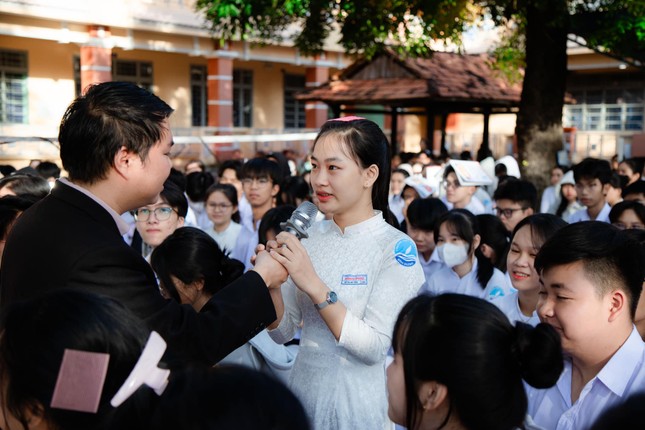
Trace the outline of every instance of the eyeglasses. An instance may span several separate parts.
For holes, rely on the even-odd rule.
[[[136,221],[141,222],[145,222],[149,220],[152,213],[154,213],[155,218],[159,221],[164,221],[169,219],[171,215],[175,210],[170,207],[165,206],[163,207],[158,207],[153,210],[146,208],[141,208],[137,209],[134,213],[134,217]]]
[[[452,188],[457,189],[461,187],[460,183],[456,181],[455,182],[447,181],[449,180],[446,180],[442,181],[442,186],[447,189],[447,188],[451,187]]]
[[[268,177],[263,177],[261,178],[247,178],[241,179],[241,183],[244,185],[250,185],[254,183],[255,183],[260,186],[264,186],[272,182],[271,181]]]
[[[234,205],[230,204],[222,204],[210,203],[206,206],[209,208],[216,211],[222,211],[232,207]]]
[[[502,216],[506,218],[510,218],[512,217],[514,212],[519,211],[523,211],[527,209],[526,207],[522,207],[518,208],[504,208],[506,209],[499,208],[495,208],[496,212],[498,216]]]
[[[645,229],[645,225],[636,223],[632,224],[625,224],[620,222],[613,223],[613,225],[619,229],[623,230],[630,229],[638,229],[640,230]]]

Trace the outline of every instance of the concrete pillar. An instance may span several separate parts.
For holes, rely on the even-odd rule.
[[[112,50],[109,41],[111,35],[109,27],[90,25],[88,31],[90,38],[88,44],[80,48],[81,82],[81,90],[83,94],[87,87],[92,84],[104,82],[108,82],[112,80]]]
[[[324,103],[317,101],[314,101],[305,103],[305,128],[319,128],[328,120],[328,106]],[[308,89],[320,86],[327,82],[329,78],[329,67],[315,66],[306,68],[306,86]]]
[[[208,58],[208,78],[207,82],[208,92],[208,126],[217,127],[224,132],[229,132],[233,130],[233,59],[225,57]]]

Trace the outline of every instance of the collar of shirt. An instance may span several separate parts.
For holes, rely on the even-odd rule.
[[[603,207],[596,218],[594,220],[596,221],[609,222],[609,213],[611,210],[611,208],[608,203],[605,203]],[[581,221],[587,221],[591,220],[587,208],[585,208],[581,210],[583,215]]]
[[[636,369],[641,368],[645,345],[635,327],[634,326],[631,334],[624,343],[595,377],[584,386],[578,401],[581,401],[585,395],[589,390],[587,388],[597,380],[618,396],[622,397],[625,390]],[[558,390],[563,398],[568,408],[572,407],[571,398],[572,364],[570,358],[566,358],[564,364],[564,369],[557,383]]]
[[[342,236],[349,237],[357,235],[366,234],[380,230],[383,224],[383,217],[381,211],[375,210],[373,216],[366,220],[357,224],[345,227],[344,233],[336,223],[332,220],[325,220],[321,222],[321,228],[322,232],[327,232],[331,230],[335,231]]]
[[[57,180],[65,185],[70,187],[84,194],[90,198],[98,204],[103,208],[111,215],[114,220],[121,235],[128,233],[129,228],[129,224],[113,209],[97,196],[92,193],[88,190],[72,182],[65,178],[60,178]]]
[[[632,370],[638,368],[644,365],[643,360],[645,345],[636,328],[637,327],[633,327],[631,334],[620,348],[611,358],[598,374],[596,378],[600,380],[604,385],[621,398],[633,374]]]

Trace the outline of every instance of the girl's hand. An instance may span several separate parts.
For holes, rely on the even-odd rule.
[[[295,235],[285,232],[281,232],[277,236],[275,241],[270,241],[267,245],[271,255],[286,268],[292,280],[298,288],[310,296],[318,294],[317,287],[322,283],[314,269],[309,256],[307,252]]]

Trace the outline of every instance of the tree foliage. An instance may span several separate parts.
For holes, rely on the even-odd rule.
[[[198,0],[196,4],[197,10],[204,12],[214,34],[221,39],[238,40],[251,40],[257,42],[281,40],[285,38],[293,39],[296,47],[304,54],[318,54],[323,52],[325,39],[336,29],[341,33],[339,42],[350,55],[360,53],[369,57],[388,45],[403,55],[420,56],[429,55],[431,42],[438,39],[459,42],[464,26],[473,20],[479,11],[469,0],[426,0],[422,1],[374,0],[255,0],[251,1],[233,0]]]
[[[247,40],[260,44],[290,39],[305,56],[323,53],[325,40],[337,29],[340,35],[338,42],[350,54],[361,54],[369,58],[387,46],[405,56],[426,56],[431,54],[432,41],[442,40],[459,46],[463,29],[481,17],[491,18],[503,29],[501,43],[492,50],[498,69],[512,80],[520,79],[518,72],[524,66],[526,11],[529,6],[538,7],[549,3],[538,0],[425,0],[419,1],[389,0],[197,0],[196,9],[204,13],[214,35],[223,40]],[[564,19],[571,32],[584,38],[590,46],[602,51],[645,61],[645,0],[561,0],[568,5],[569,15],[553,16],[552,25],[560,25]]]
[[[214,34],[220,38],[230,40],[250,40],[259,43],[289,38],[303,54],[318,54],[324,50],[325,40],[337,30],[341,36],[339,42],[348,54],[360,54],[369,58],[384,48],[394,49],[401,55],[426,56],[432,53],[432,42],[438,40],[449,41],[459,46],[462,32],[474,21],[486,17],[505,29],[502,41],[494,50],[494,67],[512,79],[523,79],[522,97],[517,118],[516,135],[521,158],[528,176],[541,186],[555,160],[555,152],[562,147],[562,109],[566,85],[567,65],[566,53],[567,35],[574,34],[583,38],[592,49],[622,58],[629,57],[626,61],[641,67],[645,60],[645,0],[420,0],[197,0],[197,9],[205,14]]]

